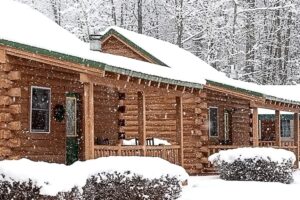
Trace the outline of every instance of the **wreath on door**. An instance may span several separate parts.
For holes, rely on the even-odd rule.
[[[59,104],[57,104],[54,108],[54,117],[56,121],[60,122],[64,120],[65,114],[65,109],[63,105]]]

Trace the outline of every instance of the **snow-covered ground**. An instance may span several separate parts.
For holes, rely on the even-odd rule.
[[[260,182],[254,182],[232,181],[228,181],[222,180],[217,176],[191,176],[189,180],[189,186],[184,187],[183,191],[182,196],[179,200],[198,200],[202,199],[217,200],[228,200],[226,199],[235,200],[251,200],[270,199],[275,200],[294,199],[298,199],[300,194],[300,170],[297,170],[294,174],[295,183],[289,184],[278,183]]]

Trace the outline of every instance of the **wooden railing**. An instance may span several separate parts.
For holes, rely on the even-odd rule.
[[[95,158],[113,156],[142,156],[144,155],[143,151],[143,147],[142,145],[132,146],[125,146],[117,145],[119,146],[99,145],[95,145],[94,150]],[[179,161],[179,154],[180,146],[178,145],[165,145],[161,146],[146,146],[145,149],[146,150],[145,155],[151,157],[159,157],[168,161],[175,164],[180,164]]]
[[[275,141],[259,141],[259,146],[264,147],[271,147],[278,146]],[[285,147],[294,146],[294,141],[281,141],[281,147]]]

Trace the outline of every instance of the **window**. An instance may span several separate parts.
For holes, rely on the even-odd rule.
[[[66,130],[67,136],[75,136],[77,135],[76,130],[76,111],[76,98],[74,97],[67,97],[66,100]]]
[[[229,114],[226,110],[224,113],[224,135],[225,141],[229,139]]]
[[[293,130],[291,128],[293,125],[293,120],[281,120],[281,137],[289,137],[293,136],[291,134]]]
[[[209,110],[209,136],[212,137],[217,137],[218,135],[218,108],[214,107],[210,107]]]
[[[30,132],[49,133],[50,131],[50,92],[51,92],[50,88],[36,87],[32,86],[34,87],[31,87],[31,107],[30,118],[31,116],[30,123]]]

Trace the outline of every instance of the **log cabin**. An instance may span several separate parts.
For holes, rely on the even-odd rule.
[[[0,26],[7,31],[0,34],[0,159],[13,159],[26,158],[34,160],[70,164],[78,160],[84,160],[107,156],[151,156],[160,157],[185,168],[189,174],[207,174],[214,172],[208,161],[208,156],[220,150],[248,146],[270,146],[292,150],[299,157],[299,119],[300,103],[272,96],[245,88],[238,82],[233,84],[224,74],[220,73],[192,54],[172,44],[116,27],[110,27],[100,35],[90,35],[91,44],[90,48],[83,42],[42,15],[18,3],[14,2],[8,5],[3,2],[1,6],[6,16],[4,20],[0,16]],[[258,108],[274,109],[275,115],[275,139],[271,145],[259,139]],[[281,140],[280,129],[280,111],[293,112],[293,138],[288,144]],[[10,26],[1,22],[8,19],[17,27],[22,29],[22,37]],[[14,19],[14,9],[23,13],[24,19]],[[128,145],[127,141],[135,141]]]

